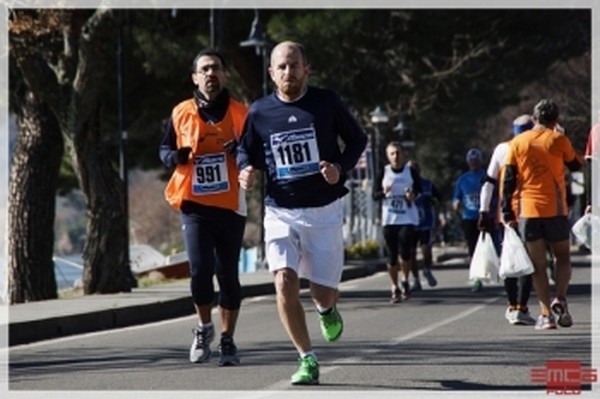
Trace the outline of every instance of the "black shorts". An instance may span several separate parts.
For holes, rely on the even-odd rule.
[[[523,237],[525,242],[537,241],[538,240],[543,239],[549,242],[557,242],[571,239],[570,238],[571,227],[566,216],[555,216],[557,217],[535,218],[519,218],[519,232],[522,238]]]
[[[398,254],[405,261],[410,260],[411,252],[416,246],[415,225],[385,225],[383,228],[383,235],[387,250],[387,256],[388,264],[394,265],[398,265]]]
[[[428,246],[432,244],[432,229],[422,229],[420,230],[416,230],[416,246]]]

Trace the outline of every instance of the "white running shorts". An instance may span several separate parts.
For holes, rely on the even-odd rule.
[[[286,268],[293,269],[299,276],[317,284],[337,289],[342,274],[344,259],[343,234],[343,203],[341,199],[337,200],[323,207],[311,208],[288,209],[266,205],[264,218],[266,258],[271,272]]]

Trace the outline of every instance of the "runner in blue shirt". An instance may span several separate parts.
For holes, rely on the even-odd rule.
[[[432,254],[433,231],[436,225],[437,215],[436,208],[442,203],[443,199],[442,194],[431,180],[422,177],[420,167],[417,161],[412,160],[407,163],[418,172],[421,187],[421,191],[420,195],[416,197],[415,202],[419,216],[419,224],[416,229],[416,233],[417,247],[421,248],[423,268],[422,266],[423,275],[427,280],[429,287],[436,287],[437,281],[433,275],[431,268],[433,263]],[[418,291],[422,289],[419,274],[419,265],[416,258],[417,252],[417,248],[415,247],[412,254],[412,264],[413,283],[409,290],[413,291]]]
[[[455,184],[455,188],[452,200],[453,211],[460,212],[462,220],[461,225],[468,248],[469,264],[473,254],[479,235],[478,223],[480,203],[480,194],[481,188],[485,179],[485,171],[482,165],[482,154],[480,150],[476,148],[471,148],[466,155],[466,160],[469,166],[469,170],[458,177]],[[473,293],[481,290],[482,284],[480,280],[474,280],[472,288]]]

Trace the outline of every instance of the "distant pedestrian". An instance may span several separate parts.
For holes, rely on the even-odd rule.
[[[338,288],[344,265],[343,226],[343,203],[341,198],[350,191],[344,186],[345,173],[353,169],[366,145],[367,137],[352,115],[334,91],[308,86],[309,66],[304,47],[298,43],[288,41],[277,44],[271,54],[269,73],[276,86],[276,92],[258,100],[251,105],[238,152],[239,178],[242,188],[252,187],[256,169],[266,170],[265,246],[269,270],[274,274],[277,305],[280,319],[299,355],[299,369],[291,376],[291,385],[319,384],[319,364],[310,340],[303,307],[299,297],[301,276],[309,280],[312,299],[316,307],[324,339],[329,342],[338,340],[343,332],[343,321],[337,308]]]
[[[410,296],[409,280],[411,268],[411,255],[416,246],[416,228],[419,223],[418,211],[414,201],[421,191],[420,180],[415,169],[406,164],[404,150],[401,144],[395,140],[386,145],[386,154],[388,162],[375,181],[372,197],[377,201],[382,200],[382,213],[381,220],[384,240],[387,251],[387,268],[391,283],[391,302],[396,303]],[[401,277],[402,291],[398,284],[398,273],[400,269]]]
[[[470,148],[466,155],[466,161],[469,167],[468,171],[459,176],[455,183],[455,187],[452,201],[452,205],[455,212],[460,212],[461,218],[461,225],[468,250],[469,263],[471,261],[479,235],[479,230],[478,226],[480,202],[480,193],[486,171],[482,167],[483,163],[482,154],[480,150],[476,148]],[[479,280],[474,280],[471,290],[474,292],[480,291],[483,283]],[[494,241],[497,242],[497,237],[494,237]]]
[[[480,209],[478,225],[480,231],[498,232],[500,241],[503,233],[503,227],[499,225],[501,218],[498,198],[499,184],[510,140],[519,134],[531,129],[534,125],[533,120],[530,115],[522,115],[513,120],[513,128],[508,138],[495,147],[486,172],[485,181],[482,187],[480,197]],[[509,277],[504,279],[504,286],[508,300],[508,305],[505,313],[505,317],[511,325],[532,325],[536,322],[530,315],[528,304],[532,287],[532,279],[531,275],[519,277]],[[513,209],[517,209],[519,205],[518,190],[513,197],[512,205]],[[492,207],[491,203],[497,203],[498,207]]]
[[[569,327],[574,323],[568,308],[566,297],[571,274],[570,249],[570,226],[567,218],[568,214],[565,179],[565,164],[570,171],[580,170],[583,160],[574,150],[569,137],[554,130],[559,118],[559,107],[551,100],[543,99],[534,106],[533,117],[535,124],[532,129],[519,135],[511,140],[505,163],[505,171],[502,188],[502,210],[504,222],[514,226],[518,225],[520,234],[523,238],[534,266],[533,282],[540,306],[540,315],[535,325],[535,329],[555,329],[557,324],[563,327]],[[556,296],[550,302],[550,292],[546,268],[546,244],[551,246],[555,261]],[[520,201],[518,212],[512,207],[512,195],[518,189]],[[557,321],[552,313],[557,314]]]
[[[410,287],[411,291],[418,291],[422,289],[419,275],[419,264],[417,261],[417,249],[420,248],[422,256],[422,272],[430,287],[434,287],[438,284],[431,269],[433,262],[432,249],[434,232],[437,222],[438,209],[443,202],[443,198],[441,193],[432,181],[423,177],[419,163],[414,160],[410,160],[407,164],[417,172],[421,188],[421,193],[416,197],[415,202],[418,211],[419,219],[419,223],[416,228],[416,245],[411,255],[411,269],[413,276],[413,283]]]
[[[182,227],[190,268],[192,298],[198,319],[198,325],[192,330],[194,337],[188,357],[192,363],[203,363],[211,357],[210,343],[214,340],[215,334],[211,316],[215,292],[212,278],[216,274],[220,289],[218,301],[221,321],[220,352],[219,366],[238,365],[239,359],[233,338],[241,302],[241,292],[238,267],[246,216],[245,192],[239,188],[235,158],[235,144],[240,135],[248,107],[231,98],[225,86],[227,76],[225,59],[218,51],[207,49],[200,52],[193,61],[191,78],[196,87],[191,98],[174,107],[159,151],[162,162],[174,171],[165,191],[166,200],[181,213]]]
[[[592,184],[592,177],[597,179],[600,174],[600,110],[598,110],[598,122],[593,125],[589,132],[586,143],[585,152],[585,160],[587,173],[586,186],[585,184],[586,202],[585,213],[593,213],[596,215],[600,215],[600,184]]]

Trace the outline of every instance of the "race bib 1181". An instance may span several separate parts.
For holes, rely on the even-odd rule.
[[[271,147],[275,161],[277,176],[278,179],[290,179],[307,175],[318,173],[320,160],[315,131],[313,127],[277,133],[271,135],[270,141]]]

